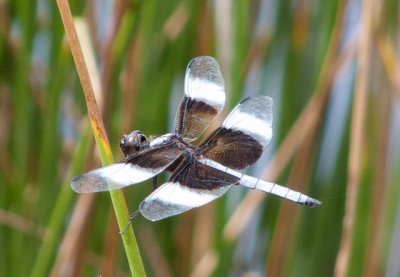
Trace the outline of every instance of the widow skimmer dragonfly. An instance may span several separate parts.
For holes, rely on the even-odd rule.
[[[234,185],[240,185],[260,190],[309,207],[320,206],[319,201],[301,193],[273,183],[249,176],[237,171],[248,167],[257,161],[272,138],[273,103],[270,97],[260,95],[245,98],[235,107],[222,124],[202,142],[196,146],[190,143],[201,135],[223,108],[225,101],[224,82],[217,62],[213,57],[203,56],[191,60],[187,68],[185,78],[184,96],[178,109],[175,121],[175,132],[160,136],[150,141],[139,131],[134,131],[128,135],[124,135],[120,142],[121,149],[126,156],[125,160],[94,170],[76,177],[71,182],[72,189],[79,193],[106,191],[118,189],[150,179],[164,171],[173,172],[167,182],[155,190],[140,204],[139,211],[148,220],[157,221],[203,205],[221,196]]]

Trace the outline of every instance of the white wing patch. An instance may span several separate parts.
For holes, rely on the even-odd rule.
[[[246,98],[239,103],[228,116],[222,124],[225,128],[241,131],[252,136],[259,141],[261,145],[265,148],[271,140],[273,132],[272,131],[272,124],[273,118],[272,109],[273,103],[270,97],[258,95],[260,96],[257,96]]]
[[[155,221],[179,214],[191,209],[204,205],[221,196],[231,187],[230,185],[224,186],[217,189],[209,190],[203,190],[186,187],[179,184],[180,183],[167,182],[155,191],[142,202],[140,206],[140,212],[147,220]]]
[[[168,165],[162,168],[152,169],[143,168],[127,163],[116,163],[111,165],[94,170],[76,177],[71,182],[71,186],[73,190],[79,193],[85,193],[107,191],[121,188],[147,180],[164,170]]]
[[[219,111],[222,110],[225,103],[225,95],[223,78],[219,68],[218,62],[214,58],[207,56],[202,56],[191,60],[186,71],[185,80],[185,95],[195,100],[201,101],[215,108]]]
[[[224,87],[210,81],[199,78],[192,78],[186,84],[185,94],[192,99],[194,99],[197,101],[201,101],[217,109],[218,110],[222,110],[224,106],[226,97],[225,94]]]

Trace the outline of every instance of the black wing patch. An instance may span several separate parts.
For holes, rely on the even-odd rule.
[[[237,131],[220,127],[213,132],[199,147],[199,151],[200,155],[220,163],[223,165],[233,169],[243,169],[248,167],[258,160],[263,151],[263,147],[257,140],[241,131]]]
[[[200,163],[195,160],[188,161],[188,159],[184,159],[180,165],[176,169],[170,177],[168,181],[170,182],[179,183],[183,186],[194,189],[205,190],[212,190],[238,183],[239,183],[239,178],[229,174],[222,171],[217,170],[204,164]]]
[[[135,165],[144,169],[156,170],[160,168],[164,168],[169,165],[178,158],[178,156],[182,153],[182,149],[178,148],[175,143],[168,145],[164,145],[152,148],[147,149],[139,154],[133,156],[127,159],[126,162],[127,163]]]

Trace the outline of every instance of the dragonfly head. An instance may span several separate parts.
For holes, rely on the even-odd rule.
[[[125,157],[129,157],[135,154],[144,148],[148,147],[148,142],[146,136],[141,132],[137,130],[136,130],[127,135],[125,134],[124,134],[120,141],[120,148],[123,153],[124,153]]]

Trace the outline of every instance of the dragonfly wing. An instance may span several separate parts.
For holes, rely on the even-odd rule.
[[[224,82],[217,62],[213,57],[204,56],[198,57],[190,61],[185,76],[185,94],[178,109],[175,122],[176,133],[182,135],[188,141],[193,141],[199,137],[211,123],[224,107],[225,99]]]
[[[144,217],[152,221],[160,220],[171,216],[176,215],[208,203],[213,200],[221,196],[234,184],[239,184],[239,178],[200,163],[184,160],[177,168],[172,175],[169,180],[155,191],[142,202],[140,206],[140,211]]]
[[[273,103],[271,98],[266,96],[255,96],[243,99],[233,110],[227,117],[220,128],[216,129],[199,147],[199,153],[205,157],[218,162],[230,168],[237,169],[244,169],[251,165],[257,161],[272,138],[272,107]]]

